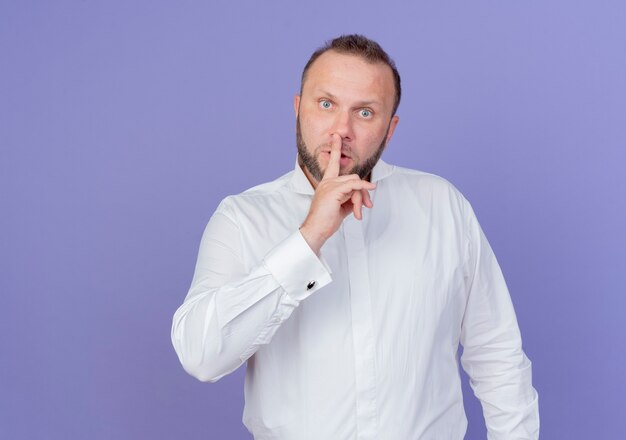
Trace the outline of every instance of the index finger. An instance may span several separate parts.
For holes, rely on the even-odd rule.
[[[334,133],[331,135],[332,139],[330,156],[328,164],[324,174],[323,179],[333,178],[339,176],[340,167],[341,149],[342,139],[340,135]]]

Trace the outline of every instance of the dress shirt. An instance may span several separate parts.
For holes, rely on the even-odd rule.
[[[531,364],[522,350],[520,335],[512,303],[499,266],[468,202],[448,181],[434,175],[378,162],[372,172],[374,208],[364,209],[362,222],[349,215],[316,256],[298,230],[308,212],[314,191],[300,167],[275,180],[223,200],[208,223],[201,242],[194,277],[187,297],[173,317],[172,341],[184,369],[202,381],[215,381],[246,363],[244,423],[256,440],[411,440],[461,440],[466,432],[458,357],[459,343],[464,347],[460,362],[470,377],[474,392],[481,402],[490,440],[537,439],[539,430],[538,397],[531,383]]]

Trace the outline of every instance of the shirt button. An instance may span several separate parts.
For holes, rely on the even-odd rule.
[[[307,285],[307,290],[310,290],[315,286],[316,282],[317,281],[310,281]]]

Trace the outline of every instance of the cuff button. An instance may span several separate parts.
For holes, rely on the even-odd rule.
[[[310,290],[315,286],[316,282],[317,281],[309,281],[309,283],[307,285],[307,290]]]

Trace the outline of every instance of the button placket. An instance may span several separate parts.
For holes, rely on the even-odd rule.
[[[350,289],[350,296],[352,315],[352,328],[355,364],[357,435],[358,440],[375,440],[378,436],[378,425],[376,381],[375,338],[371,302],[371,298],[367,262],[367,255],[363,233],[363,223],[349,216],[343,223],[348,262]]]

